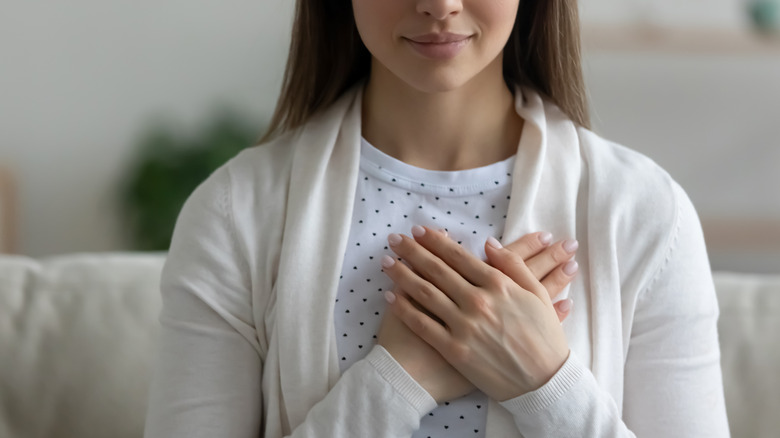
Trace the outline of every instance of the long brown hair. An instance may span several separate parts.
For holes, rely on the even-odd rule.
[[[259,142],[264,142],[306,123],[314,114],[335,102],[347,89],[370,74],[371,55],[361,41],[355,22],[350,0],[297,0],[291,44],[280,96],[267,132]],[[556,103],[576,124],[586,127],[590,126],[587,100],[581,66],[580,31],[577,0],[521,0],[514,27],[504,50],[503,69],[504,78],[511,90],[516,85],[530,86]]]

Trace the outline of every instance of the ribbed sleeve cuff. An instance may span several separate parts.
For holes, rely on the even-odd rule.
[[[585,371],[585,369],[572,350],[567,359],[555,375],[539,389],[500,403],[505,408],[515,416],[533,414],[547,409],[563,397],[582,377]]]
[[[437,405],[435,399],[405,371],[401,365],[381,346],[376,345],[369,354],[365,358],[390,385],[411,405],[418,411],[421,417],[434,409]]]

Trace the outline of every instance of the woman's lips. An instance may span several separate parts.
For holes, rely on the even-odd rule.
[[[465,38],[453,41],[441,42],[421,42],[410,39],[405,39],[412,47],[416,51],[421,55],[427,58],[434,59],[451,59],[458,55],[461,51],[470,41],[472,37],[465,37]]]

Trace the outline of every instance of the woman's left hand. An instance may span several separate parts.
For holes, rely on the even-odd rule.
[[[442,233],[418,226],[413,228],[414,239],[396,234],[389,237],[391,249],[409,264],[397,263],[384,267],[384,271],[408,297],[399,293],[387,307],[418,336],[438,351],[449,363],[478,388],[495,400],[504,401],[537,389],[549,380],[560,368],[568,357],[569,347],[548,293],[520,257],[501,247],[486,244],[485,249],[489,261],[500,260],[504,273],[476,257]],[[416,307],[409,298],[427,311],[430,315]]]

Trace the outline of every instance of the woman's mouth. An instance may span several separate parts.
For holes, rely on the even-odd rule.
[[[471,36],[449,33],[432,33],[409,38],[404,38],[416,52],[425,57],[431,59],[451,59],[458,55],[471,40]]]

